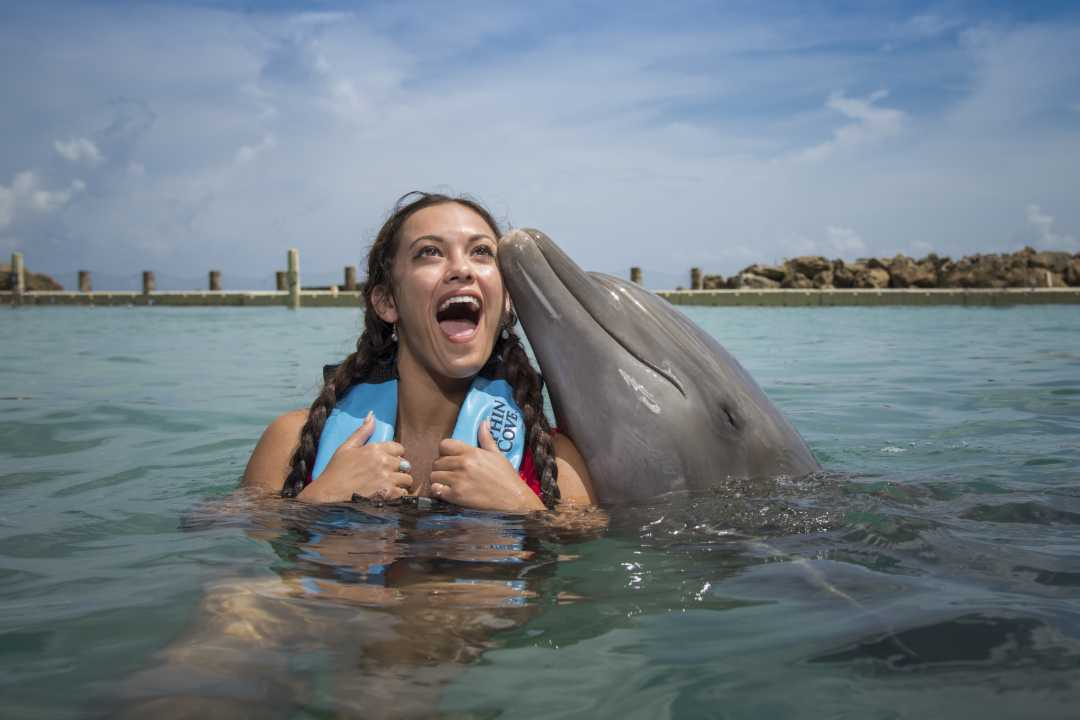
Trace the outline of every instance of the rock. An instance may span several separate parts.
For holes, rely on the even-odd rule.
[[[941,285],[945,287],[964,288],[1001,288],[1007,286],[1006,276],[1009,269],[1008,263],[999,255],[976,255],[962,258],[949,268],[943,267],[942,271]]]
[[[855,272],[852,267],[841,264],[838,266],[834,266],[833,275],[833,283],[836,288],[852,288],[855,284]]]
[[[1065,287],[1067,284],[1062,273],[1055,272],[1051,270],[1038,267],[1029,267],[1025,268],[1010,268],[1003,277],[1007,287]],[[1068,270],[1068,264],[1064,269]]]
[[[756,275],[780,282],[784,279],[786,272],[784,268],[776,266],[754,264],[744,269],[742,272]]]
[[[890,262],[888,269],[890,277],[890,287],[897,288],[919,287],[928,288],[937,287],[937,273],[936,268],[932,262],[926,262],[918,264],[910,258],[899,254]]]
[[[831,270],[833,266],[832,262],[821,256],[801,256],[786,261],[785,264],[787,271],[786,275],[796,274],[800,274],[808,279],[826,270]]]
[[[1006,276],[1008,265],[1008,261],[1000,255],[994,254],[977,255],[974,270],[976,282],[976,287],[989,288],[1002,288],[1007,286]]]
[[[63,286],[50,276],[42,273],[33,273],[24,268],[25,273],[26,291],[63,291]],[[13,281],[10,264],[0,263],[0,291],[11,291],[13,288]]]
[[[1063,274],[1069,266],[1072,258],[1067,252],[1048,251],[1036,253],[1029,257],[1028,262],[1030,267],[1049,270],[1055,273]]]
[[[813,289],[814,283],[804,274],[797,272],[787,274],[780,286],[786,289]]]
[[[1080,287],[1080,252],[1073,255],[1059,251],[1037,251],[1029,246],[1010,254],[977,254],[956,259],[931,253],[918,260],[902,254],[889,258],[862,258],[850,263],[840,259],[830,260],[820,256],[804,256],[786,260],[783,266],[752,264],[725,282],[727,287],[757,289],[781,287],[798,289],[819,288],[964,288],[1046,287]],[[724,287],[722,276],[705,276],[703,287],[710,289]]]
[[[729,281],[729,286],[738,289],[775,289],[780,287],[780,283],[774,280],[761,276],[750,273],[743,272],[738,274]]]
[[[721,275],[715,274],[717,275],[704,275],[702,282],[702,288],[706,290],[711,290],[722,289],[726,287],[725,278]]]
[[[1005,275],[1005,281],[1008,287],[1036,287],[1038,283],[1038,275],[1041,273],[1035,269],[1030,269],[1026,268],[1010,268]]]
[[[935,253],[929,253],[923,258],[917,261],[918,266],[929,265],[933,267],[936,273],[944,264],[953,262],[948,256],[939,256]]]
[[[1072,287],[1080,287],[1080,253],[1072,259],[1063,274],[1063,279],[1066,284]]]
[[[867,267],[855,273],[855,279],[853,287],[861,289],[879,289],[888,288],[890,283],[890,276],[887,271],[879,267]]]

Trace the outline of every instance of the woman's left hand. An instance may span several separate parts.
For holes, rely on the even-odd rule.
[[[525,512],[547,509],[500,451],[491,436],[488,421],[483,421],[478,434],[479,447],[474,447],[457,440],[445,439],[439,443],[439,456],[432,465],[430,493],[433,497],[461,506],[475,509],[514,512]]]

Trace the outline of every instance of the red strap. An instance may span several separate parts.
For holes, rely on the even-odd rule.
[[[526,448],[519,470],[519,475],[522,479],[539,498],[541,495],[541,486],[539,478],[536,471],[531,449]]]

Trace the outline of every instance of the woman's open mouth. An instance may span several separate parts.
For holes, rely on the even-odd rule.
[[[436,314],[437,323],[446,336],[453,342],[465,342],[472,338],[475,334],[479,325],[481,314],[481,304],[478,298],[470,295],[454,295],[444,300],[439,307]]]

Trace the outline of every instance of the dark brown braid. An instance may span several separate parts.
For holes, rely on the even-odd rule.
[[[331,411],[352,386],[378,375],[392,372],[396,345],[391,338],[393,326],[380,318],[374,309],[373,291],[380,287],[392,292],[391,268],[401,228],[411,215],[424,208],[446,203],[457,203],[475,211],[491,228],[497,237],[502,235],[498,224],[485,208],[471,198],[429,193],[411,192],[401,197],[378,233],[368,253],[368,273],[362,289],[364,304],[364,330],[357,341],[356,350],[340,364],[312,404],[307,419],[300,432],[299,443],[291,458],[290,471],[281,490],[284,497],[294,497],[302,491],[312,470],[323,428]],[[532,366],[517,336],[511,331],[508,339],[498,338],[491,359],[501,358],[500,371],[514,390],[515,400],[525,415],[527,445],[533,453],[534,465],[541,482],[542,500],[547,507],[552,508],[560,497],[550,427],[543,412],[542,378]]]
[[[560,494],[551,427],[543,410],[543,379],[533,366],[520,340],[512,328],[507,327],[507,338],[500,337],[497,341],[493,353],[493,358],[499,358],[501,362],[497,370],[513,389],[515,401],[524,414],[526,429],[526,444],[532,451],[534,467],[541,483],[541,500],[550,510],[559,502]]]

